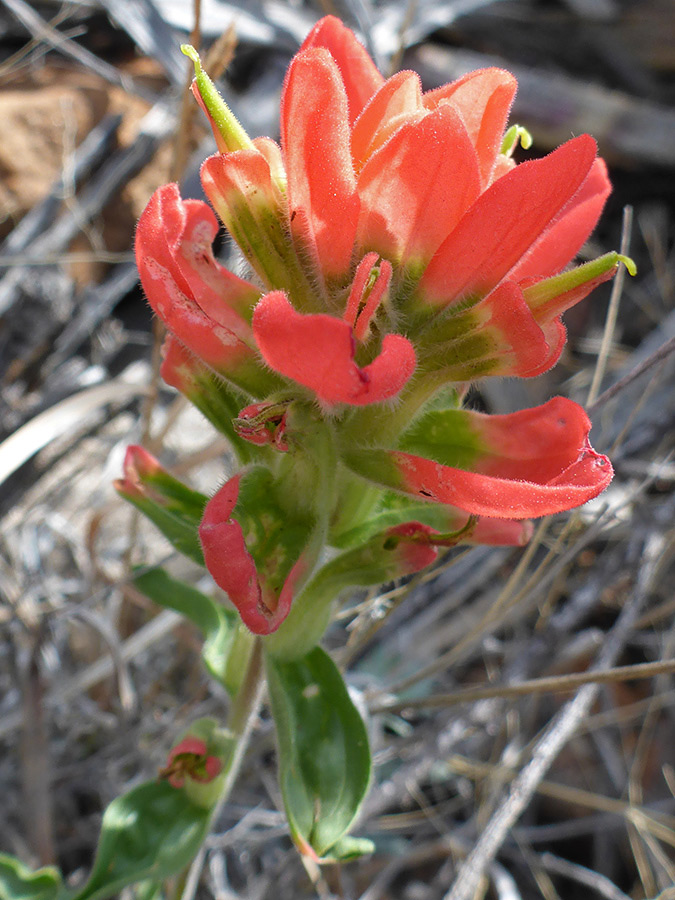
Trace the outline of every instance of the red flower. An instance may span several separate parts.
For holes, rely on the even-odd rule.
[[[566,339],[561,314],[614,274],[623,258],[613,252],[576,268],[568,268],[595,225],[611,188],[593,138],[579,135],[545,157],[516,165],[511,155],[519,130],[504,131],[517,86],[511,73],[490,67],[424,94],[418,75],[405,70],[385,80],[352,32],[330,15],[313,28],[289,67],[281,96],[281,146],[266,138],[249,140],[197,63],[196,95],[210,118],[220,150],[201,167],[204,191],[255,274],[250,282],[236,277],[217,263],[211,249],[217,221],[203,202],[181,199],[175,184],[158,189],[139,222],[136,244],[139,271],[149,302],[171,331],[163,371],[167,379],[196,403],[224,432],[265,449],[250,448],[270,469],[252,468],[230,480],[207,504],[199,535],[207,566],[252,631],[266,635],[280,626],[327,540],[338,546],[352,526],[341,505],[354,512],[353,534],[368,532],[375,555],[396,545],[391,571],[409,571],[428,563],[454,530],[415,512],[422,503],[443,505],[444,520],[466,524],[468,514],[480,517],[467,540],[522,543],[529,527],[511,522],[576,507],[601,492],[612,478],[611,464],[588,444],[590,423],[581,407],[559,397],[535,409],[495,417],[437,405],[441,390],[490,375],[533,377],[555,365]],[[369,573],[390,571],[379,556]],[[274,467],[270,447],[285,454]],[[368,528],[377,519],[381,541]],[[392,492],[405,496],[397,508]]]

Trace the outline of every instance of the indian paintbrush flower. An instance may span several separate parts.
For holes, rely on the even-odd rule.
[[[231,757],[232,737],[227,730],[219,727],[215,719],[207,717],[194,721],[179,739],[169,752],[166,763],[159,771],[159,778],[167,781],[172,788],[184,791],[191,802],[205,809],[211,809],[217,801],[222,791],[224,781],[227,776],[227,767]]]
[[[216,757],[208,755],[207,745],[204,741],[194,737],[187,737],[178,743],[169,753],[166,764],[160,772],[160,777],[167,779],[172,787],[180,788],[184,786],[186,779],[190,779],[200,783],[208,783],[217,777],[222,769],[222,761]]]
[[[530,534],[526,519],[572,509],[600,493],[612,479],[612,465],[589,444],[590,422],[582,408],[560,396],[534,409],[494,417],[460,408],[469,381],[494,376],[534,377],[556,364],[566,339],[560,315],[630,261],[613,252],[576,268],[568,268],[595,226],[611,188],[593,138],[581,134],[543,158],[516,164],[511,154],[517,141],[529,144],[525,129],[505,127],[517,84],[503,69],[485,68],[425,94],[415,72],[403,71],[385,80],[352,32],[330,15],[317,23],[290,64],[281,96],[281,146],[266,138],[250,139],[220,98],[190,47],[197,74],[192,89],[211,121],[219,151],[202,165],[203,189],[250,266],[250,278],[238,278],[215,259],[211,246],[219,226],[207,203],[182,199],[176,184],[159,187],[139,221],[135,249],[147,300],[169,329],[163,373],[239,446],[241,462],[258,463],[230,479],[206,505],[199,532],[206,565],[254,633],[267,634],[280,628],[297,597],[313,597],[323,570],[316,570],[324,546],[343,548],[362,573],[392,578],[427,566],[439,547],[461,540],[519,544]],[[330,563],[335,589],[346,584],[340,564]]]

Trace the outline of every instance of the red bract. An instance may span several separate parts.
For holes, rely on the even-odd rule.
[[[253,329],[260,350],[266,362],[276,371],[312,389],[320,400],[327,406],[344,403],[358,406],[382,401],[396,395],[410,378],[415,367],[415,355],[413,347],[405,337],[396,334],[384,336],[380,353],[371,364],[361,368],[354,362],[355,343],[352,329],[347,322],[325,314],[303,315],[295,311],[283,293],[275,292],[265,296],[257,306],[254,314]]]
[[[568,399],[557,397],[542,406],[507,415],[493,416],[459,410],[432,412],[418,425],[416,434],[408,438],[407,446],[422,446],[431,459],[400,450],[358,449],[345,451],[344,458],[355,471],[377,483],[408,495],[458,507],[474,515],[516,519],[553,514],[582,504],[604,490],[612,479],[613,471],[608,458],[595,452],[587,439],[591,424],[582,408]],[[456,445],[448,445],[446,437],[455,433]]]
[[[214,260],[211,245],[218,228],[215,216],[205,203],[194,200],[182,201],[177,185],[171,184],[158,188],[139,220],[136,237],[136,256],[140,277],[150,304],[172,333],[201,360],[226,378],[246,388],[255,382],[255,372],[259,367],[247,318],[260,293],[253,285],[236,277]]]
[[[304,553],[308,529],[284,518],[274,505],[271,483],[264,484],[263,494],[270,498],[269,508],[262,508],[258,498],[254,498],[250,511],[242,507],[240,495],[242,476],[234,476],[208,502],[198,531],[206,565],[217,584],[226,592],[250,630],[258,634],[268,634],[276,630],[288,614],[298,583],[306,575],[307,565]]]

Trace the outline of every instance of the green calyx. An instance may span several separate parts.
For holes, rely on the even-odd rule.
[[[600,278],[623,262],[630,275],[634,276],[637,271],[637,267],[631,258],[615,252],[611,252],[602,256],[555,276],[543,280],[523,290],[526,302],[534,314],[548,303],[561,295],[580,287],[595,279]]]
[[[181,44],[181,51],[193,62],[195,70],[195,81],[202,100],[213,122],[214,130],[221,136],[223,144],[220,149],[228,152],[245,149],[253,149],[254,145],[246,132],[227,105],[217,90],[213,82],[202,68],[200,56],[194,47],[189,44]]]

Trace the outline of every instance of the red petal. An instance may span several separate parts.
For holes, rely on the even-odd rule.
[[[398,261],[426,264],[479,195],[480,185],[476,153],[458,113],[449,105],[443,105],[418,122],[405,124],[368,160],[358,179],[358,189],[362,206],[358,235],[359,245],[365,250],[373,249],[388,258]]]
[[[162,467],[156,458],[142,447],[137,445],[129,445],[126,451],[123,466],[123,478],[115,481],[115,488],[123,494],[129,497],[143,498],[148,496],[150,490],[144,481],[162,471]]]
[[[547,230],[510,274],[512,280],[519,281],[531,277],[548,277],[560,271],[575,257],[595,227],[611,190],[611,186],[604,161],[598,158],[594,163],[587,177],[579,190],[569,202],[551,227]]]
[[[402,71],[389,78],[371,99],[354,124],[351,137],[352,155],[356,172],[360,171],[367,160],[391,135],[400,126],[407,120],[423,114],[421,83],[416,72]]]
[[[250,336],[250,328],[246,320],[261,293],[254,285],[237,277],[214,259],[212,245],[219,230],[218,223],[211,209],[203,201],[187,200],[183,202],[185,221],[181,235],[173,248],[174,256],[182,274],[189,286],[193,297],[198,306],[215,322],[245,338]]]
[[[467,537],[467,543],[494,546],[525,546],[531,538],[534,530],[532,522],[528,520],[523,521],[519,520],[499,519],[483,516],[479,517],[473,530]]]
[[[345,27],[339,19],[333,16],[327,16],[319,21],[310,32],[300,48],[300,52],[313,47],[321,47],[327,49],[337,64],[345,87],[349,105],[349,116],[351,125],[374,93],[380,88],[384,80],[366,50],[358,41],[352,31]]]
[[[611,480],[613,472],[608,459],[588,449],[554,481],[544,485],[524,480],[508,480],[450,468],[422,458],[396,452],[392,454],[406,480],[405,485],[408,493],[417,493],[437,502],[459,506],[472,514],[508,518],[524,518],[550,515],[579,506],[603,491]]]
[[[288,179],[288,197],[293,235],[302,251],[312,254],[318,267],[318,274],[330,278],[340,278],[349,269],[358,217],[359,204],[351,158],[347,98],[338,67],[326,49],[305,50],[294,58],[288,70],[282,96],[281,113],[282,144]]]
[[[500,148],[506,123],[517,88],[516,78],[508,71],[497,68],[487,68],[469,73],[457,81],[424,94],[424,105],[431,110],[443,102],[451,102],[461,114],[469,135],[477,151],[482,186],[489,184]]]
[[[382,342],[381,352],[371,364],[361,369],[354,361],[354,340],[351,327],[344,321],[325,314],[304,315],[296,311],[282,292],[274,292],[263,297],[256,307],[253,319],[254,336],[264,359],[275,371],[311,389],[327,406],[342,403],[361,405],[380,402],[396,395],[411,377],[415,367],[415,352],[409,341],[401,335],[386,335]]]
[[[160,375],[166,383],[186,395],[194,389],[194,381],[191,376],[194,366],[195,357],[175,336],[168,332],[162,346],[162,363],[160,369]]]
[[[556,365],[563,351],[567,338],[567,333],[564,325],[559,319],[555,319],[549,322],[540,323],[544,337],[548,347],[548,352],[533,369],[519,372],[520,377],[532,378],[544,373]]]
[[[443,244],[429,265],[420,283],[420,294],[428,302],[446,306],[468,296],[483,296],[495,287],[530,249],[548,228],[586,179],[595,158],[596,143],[589,135],[583,135],[568,142],[542,159],[523,163],[491,185],[480,197]]]

